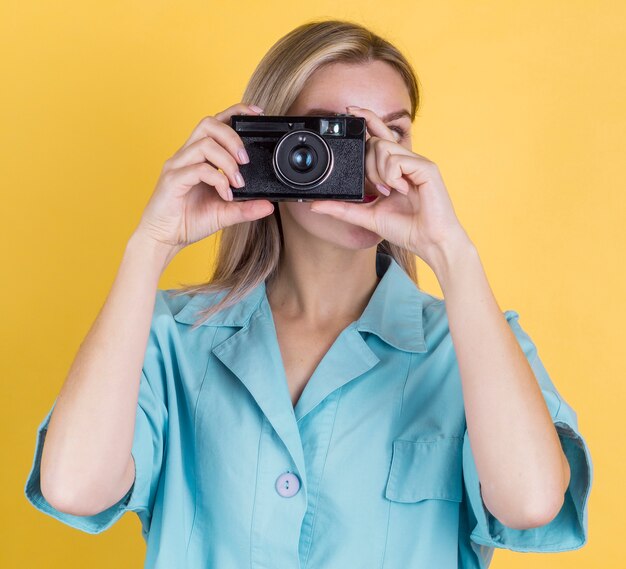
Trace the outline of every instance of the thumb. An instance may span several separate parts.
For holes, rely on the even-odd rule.
[[[248,221],[256,220],[269,215],[274,211],[274,205],[268,200],[246,200],[238,202],[223,202],[222,224],[224,227]]]
[[[310,211],[320,214],[325,214],[352,224],[363,227],[371,231],[376,232],[376,228],[375,217],[372,209],[367,207],[367,204],[338,201],[314,201],[310,207]]]

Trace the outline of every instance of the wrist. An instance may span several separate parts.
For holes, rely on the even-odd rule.
[[[479,262],[479,257],[477,249],[464,231],[460,231],[458,235],[434,246],[431,250],[430,259],[430,265],[438,280],[443,292],[453,282],[458,279],[457,275],[463,272],[469,263]]]
[[[179,252],[181,248],[158,241],[142,232],[137,228],[131,235],[126,245],[126,250],[128,251],[141,253],[143,257],[154,263],[161,271],[165,269],[174,256]]]

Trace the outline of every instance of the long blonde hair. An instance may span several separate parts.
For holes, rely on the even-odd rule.
[[[265,115],[284,115],[298,96],[312,74],[323,66],[337,62],[358,64],[378,60],[388,63],[402,76],[411,100],[411,122],[415,119],[420,103],[419,81],[411,65],[398,49],[386,40],[359,24],[343,20],[313,20],[297,27],[277,41],[262,59],[252,74],[242,98],[243,103],[256,105],[264,109]],[[279,208],[276,203],[273,213],[260,219],[241,223],[222,229],[216,266],[210,282],[184,285],[168,293],[172,296],[229,291],[219,302],[199,312],[195,327],[218,311],[239,301],[264,280],[270,281],[277,273],[283,240]],[[377,251],[391,255],[418,286],[415,257],[411,252],[384,239],[377,246]]]

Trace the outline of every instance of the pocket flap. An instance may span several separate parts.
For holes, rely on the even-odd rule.
[[[413,441],[414,440],[397,439],[393,441],[392,461],[385,492],[386,498],[399,502],[415,502],[426,499],[440,499],[461,502],[462,498],[462,447],[463,439],[456,437],[442,437],[434,439]]]

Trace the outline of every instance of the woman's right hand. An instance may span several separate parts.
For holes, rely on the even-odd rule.
[[[213,116],[208,116],[202,119],[186,142],[173,156],[166,160],[154,191],[143,212],[135,232],[177,251],[228,226],[261,218],[272,213],[275,206],[268,200],[261,199],[233,202],[230,186],[241,187],[235,176],[239,173],[239,164],[244,163],[238,153],[244,146],[242,140],[230,125],[230,117],[235,114],[259,114],[256,110],[242,103],[238,103]]]

